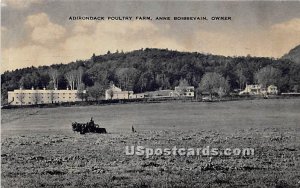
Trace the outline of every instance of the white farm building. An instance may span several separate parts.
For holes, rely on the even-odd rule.
[[[273,85],[270,85],[266,88],[265,88],[260,85],[246,85],[245,89],[239,93],[241,95],[245,94],[254,95],[266,95],[268,94],[273,95],[277,95],[278,93],[278,91],[277,86]]]
[[[133,91],[122,91],[122,89],[118,87],[117,87],[113,84],[112,84],[109,89],[108,88],[105,92],[105,98],[106,100],[119,99],[140,99],[145,97],[144,93],[134,94]]]

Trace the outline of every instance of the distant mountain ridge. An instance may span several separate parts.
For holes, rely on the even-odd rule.
[[[287,59],[299,64],[300,64],[300,45],[297,46],[289,51],[288,53],[283,56],[282,55],[282,59]]]

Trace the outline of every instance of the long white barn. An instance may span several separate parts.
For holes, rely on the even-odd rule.
[[[77,90],[61,90],[53,89],[55,90],[38,89],[37,90],[33,89],[30,90],[22,89],[21,88],[13,91],[8,91],[8,103],[11,105],[24,105],[45,104],[56,103],[69,102],[73,102],[82,100],[77,96]],[[84,93],[87,91],[83,91]]]

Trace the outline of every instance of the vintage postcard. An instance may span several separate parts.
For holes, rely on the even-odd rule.
[[[1,0],[1,187],[79,187],[241,187],[262,187],[291,188],[300,187],[300,1],[165,1],[149,0],[139,1],[123,0]]]

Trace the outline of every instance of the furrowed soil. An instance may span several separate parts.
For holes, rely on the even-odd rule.
[[[274,100],[267,100],[237,101],[212,103],[173,102],[150,104],[122,104],[99,106],[44,108],[5,109],[1,110],[2,115],[1,124],[1,187],[8,187],[300,187],[300,99],[282,99]],[[233,155],[203,156],[157,155],[148,157],[135,155],[125,155],[125,146],[142,146],[152,148],[203,148],[207,147],[223,149],[228,148],[253,148],[255,152],[252,156]],[[92,116],[96,124],[107,129],[108,134],[89,134],[81,135],[72,131],[71,122],[88,122]],[[131,125],[136,129],[136,133],[131,133]]]

